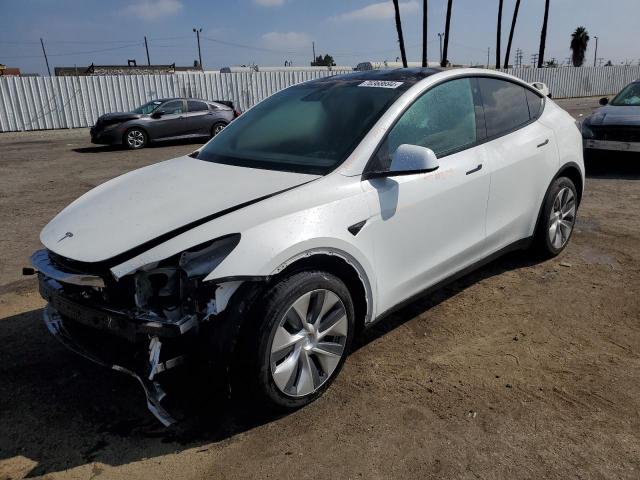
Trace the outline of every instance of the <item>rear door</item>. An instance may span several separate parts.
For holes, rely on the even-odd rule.
[[[202,135],[209,136],[211,133],[211,128],[214,122],[214,112],[210,108],[208,104],[199,100],[187,100],[187,112],[186,116],[188,133],[194,135]]]
[[[479,77],[478,81],[485,117],[487,132],[487,150],[491,173],[491,185],[487,213],[487,243],[491,252],[532,235],[539,209],[549,181],[549,172],[557,170],[558,156],[554,131],[537,121],[544,106],[544,100],[541,95],[514,82],[494,77]]]
[[[161,139],[181,136],[187,134],[188,130],[188,126],[186,120],[186,106],[184,100],[170,100],[161,105],[157,110],[164,113],[158,118],[153,118],[148,127],[153,139]]]

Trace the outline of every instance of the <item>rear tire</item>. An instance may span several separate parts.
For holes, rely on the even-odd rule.
[[[547,192],[534,240],[534,249],[544,258],[551,258],[557,256],[568,244],[574,229],[578,205],[577,201],[578,197],[576,188],[572,180],[566,177],[558,177]]]
[[[302,271],[284,278],[266,291],[256,303],[258,307],[253,311],[252,320],[242,333],[232,369],[232,393],[253,403],[257,400],[269,409],[281,411],[299,408],[312,402],[324,392],[339,373],[349,351],[355,329],[355,318],[353,302],[346,286],[339,278],[322,271]]]
[[[134,127],[127,130],[124,135],[123,140],[124,145],[128,148],[134,150],[143,148],[147,145],[148,141],[148,137],[145,131],[138,127]]]

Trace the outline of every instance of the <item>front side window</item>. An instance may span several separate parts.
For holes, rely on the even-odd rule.
[[[429,90],[414,102],[403,114],[389,132],[385,140],[374,157],[368,169],[374,171],[385,171],[389,169],[393,152],[402,144],[416,145],[430,148],[439,158],[472,146],[477,141],[476,116],[470,78],[450,80]]]
[[[276,93],[236,119],[202,149],[197,157],[202,160],[247,167],[317,174],[326,174],[343,162],[389,106],[409,87],[401,82],[388,82],[384,86],[361,80],[333,78],[300,84]]]
[[[183,113],[183,103],[180,99],[176,101],[172,101],[166,102],[163,106],[162,104],[161,110],[166,114],[179,114]]]
[[[192,100],[188,100],[187,103],[188,111],[190,112],[207,111],[209,110],[207,104],[203,102],[199,101]]]
[[[611,105],[616,106],[640,106],[640,82],[635,82],[627,86],[611,101]]]
[[[482,77],[478,79],[483,103],[486,122],[487,136],[490,138],[506,134],[529,122],[530,118],[529,108],[527,100],[526,89],[512,82],[499,79]]]

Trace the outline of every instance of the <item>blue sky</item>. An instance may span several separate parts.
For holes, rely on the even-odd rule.
[[[46,73],[39,42],[40,37],[44,38],[51,67],[95,64],[122,64],[132,57],[142,64],[146,61],[143,40],[144,34],[148,36],[152,63],[190,64],[198,57],[193,27],[202,27],[202,48],[204,68],[215,69],[222,66],[255,63],[262,65],[281,65],[288,59],[295,65],[308,65],[311,58],[311,42],[315,41],[317,53],[331,53],[339,65],[352,65],[365,60],[394,60],[398,53],[391,0],[117,0],[105,1],[83,0],[0,0],[0,63],[19,67],[25,72]],[[578,25],[584,25],[592,36],[600,36],[598,56],[619,63],[625,59],[637,64],[640,59],[639,26],[640,0],[551,0],[551,6],[546,57],[564,61],[569,55],[570,34]],[[495,62],[495,30],[498,0],[454,0],[449,57],[454,63],[486,63],[487,48],[491,47],[491,61]],[[530,54],[537,52],[545,0],[522,0],[513,47],[524,50],[524,62],[530,62]],[[402,15],[409,60],[420,60],[422,0],[401,0]],[[439,49],[437,33],[444,31],[446,0],[429,0],[429,58],[436,61]],[[505,48],[515,0],[504,0],[502,53]],[[592,62],[594,41],[592,40],[586,57]]]

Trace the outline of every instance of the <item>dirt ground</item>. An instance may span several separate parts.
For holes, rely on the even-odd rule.
[[[134,381],[91,364],[65,351],[47,332],[40,319],[42,306],[33,277],[21,277],[20,269],[39,245],[38,232],[57,211],[87,190],[125,171],[193,151],[197,144],[173,143],[136,152],[90,145],[87,130],[64,131],[0,134],[0,441],[0,480],[42,476],[49,479],[119,479],[142,478],[236,479],[255,478],[342,478],[585,479],[640,478],[640,163],[637,158],[605,155],[589,164],[585,194],[572,241],[561,257],[540,264],[525,253],[511,254],[400,311],[365,334],[346,363],[341,375],[321,399],[300,411],[278,418],[243,411],[231,405],[212,405],[210,414],[164,430],[146,410],[142,393]],[[593,98],[559,102],[574,115],[588,113],[597,103]]]

